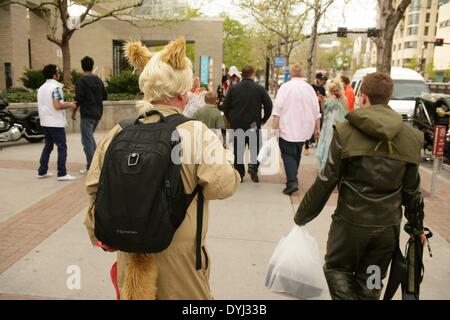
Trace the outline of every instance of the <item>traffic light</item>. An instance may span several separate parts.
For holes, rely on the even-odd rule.
[[[367,35],[370,39],[370,37],[375,37],[375,38],[380,36],[380,31],[382,30],[375,28],[369,28],[367,34]]]
[[[442,38],[436,38],[435,41],[435,46],[443,46],[444,42],[444,39]]]
[[[339,27],[337,33],[337,37],[347,37],[347,28],[343,27]]]

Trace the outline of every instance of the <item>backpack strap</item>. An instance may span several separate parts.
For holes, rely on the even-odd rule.
[[[201,270],[201,259],[202,261],[201,254],[202,250],[201,245],[202,235],[203,221],[204,197],[202,189],[200,185],[197,185],[193,192],[188,196],[187,205],[187,209],[195,197],[198,193],[197,210],[197,219],[196,242],[196,270]]]
[[[197,186],[199,189],[198,193],[197,210],[197,224],[196,245],[196,270],[200,270],[202,261],[201,254],[202,250],[201,246],[202,234],[203,220],[204,198],[203,192],[201,187],[199,185]]]
[[[124,129],[133,125],[137,123],[138,119],[134,118],[125,118],[127,119],[122,119],[119,123],[120,127],[121,125],[122,129]]]

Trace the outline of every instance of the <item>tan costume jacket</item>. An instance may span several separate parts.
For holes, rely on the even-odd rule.
[[[191,194],[198,183],[202,186],[205,199],[204,210],[204,224],[202,238],[202,269],[197,271],[195,267],[196,255],[195,243],[197,214],[197,196],[193,201],[188,209],[185,219],[176,232],[170,246],[163,252],[153,255],[156,262],[157,276],[156,299],[212,299],[209,284],[209,275],[211,263],[205,245],[209,214],[208,209],[208,199],[223,199],[231,196],[236,190],[240,182],[240,177],[238,172],[234,170],[232,155],[225,150],[216,135],[199,121],[189,121],[178,126],[177,129],[180,135],[182,155],[181,174],[186,194]],[[97,192],[99,179],[105,154],[110,143],[116,134],[122,130],[118,124],[110,131],[98,145],[92,161],[91,168],[86,179],[86,184],[90,202],[90,207],[85,222],[91,240],[94,245],[97,240],[94,233],[94,210],[92,206]],[[118,252],[118,283],[122,296],[131,255],[124,252]],[[177,107],[158,105],[154,107],[165,116],[181,112]],[[156,274],[153,269],[147,272],[140,285],[144,288]],[[154,122],[159,119],[157,114],[143,119],[144,124]],[[219,161],[212,161],[211,157]]]

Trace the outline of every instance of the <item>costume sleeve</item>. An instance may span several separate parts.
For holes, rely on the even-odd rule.
[[[301,226],[306,224],[318,216],[324,207],[334,189],[342,177],[342,167],[341,152],[342,148],[338,133],[335,129],[333,138],[331,142],[327,162],[313,184],[305,195],[295,215],[294,220],[296,224]]]
[[[233,155],[227,150],[223,146],[216,134],[210,130],[203,123],[202,155],[200,163],[198,165],[197,171],[198,183],[202,186],[205,199],[222,199],[232,196],[240,183],[240,174],[234,169],[233,162]]]
[[[405,209],[404,213],[407,220],[406,228],[409,229],[411,234],[419,234],[423,232],[424,208],[424,203],[422,194],[420,188],[420,180],[419,169],[418,165],[412,164],[407,164],[405,174],[403,180],[402,194],[403,202]]]

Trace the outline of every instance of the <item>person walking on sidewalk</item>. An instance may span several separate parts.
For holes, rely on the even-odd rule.
[[[323,106],[326,96],[326,91],[325,87],[326,83],[328,80],[327,76],[320,72],[316,74],[315,79],[315,83],[311,85],[316,93],[320,108],[321,116],[320,124],[322,125]],[[318,142],[313,135],[309,140],[305,141],[304,153],[307,157],[310,153],[310,146],[312,147],[316,147]]]
[[[352,112],[354,110],[355,102],[355,94],[353,89],[350,83],[350,79],[346,75],[342,75],[341,78],[342,83],[344,88],[344,93],[347,99],[348,103],[348,112]]]
[[[222,137],[221,131],[225,126],[223,116],[221,112],[217,106],[217,102],[218,96],[216,92],[212,91],[208,91],[205,95],[205,105],[196,111],[193,116],[193,119],[203,122],[206,126],[217,134],[221,139]]]
[[[118,251],[117,263],[113,265],[112,278],[120,299],[197,300],[213,299],[209,282],[211,263],[206,246],[207,225],[209,216],[208,201],[214,199],[223,199],[231,196],[236,190],[239,184],[239,175],[232,165],[232,155],[224,149],[218,138],[205,125],[198,121],[187,121],[176,127],[180,137],[180,151],[182,155],[180,170],[183,191],[191,195],[197,186],[201,187],[204,198],[203,217],[198,219],[197,207],[201,201],[199,192],[186,211],[186,216],[177,229],[168,247],[163,251],[155,254],[133,253]],[[139,78],[140,87],[144,94],[144,99],[137,104],[142,123],[148,124],[157,122],[161,117],[154,111],[158,111],[165,119],[180,116],[187,102],[187,91],[192,87],[192,64],[186,56],[186,43],[183,37],[171,42],[160,52],[152,53],[139,42],[128,42],[124,48],[129,63],[137,69],[142,71]],[[86,178],[86,183],[90,204],[85,222],[92,244],[97,244],[95,229],[95,204],[104,158],[110,144],[116,135],[123,132],[121,125],[116,125],[99,144],[94,156],[91,167]],[[197,239],[197,227],[203,223],[203,227]],[[149,186],[142,185],[143,191]],[[206,141],[205,136],[212,137]],[[196,263],[201,264],[196,269]],[[200,251],[196,246],[201,245]]]
[[[80,109],[80,124],[81,140],[86,158],[86,169],[81,170],[79,173],[86,174],[90,167],[91,161],[96,148],[96,142],[94,137],[94,133],[103,113],[103,101],[107,99],[107,94],[102,80],[97,76],[92,73],[94,65],[94,60],[86,55],[81,61],[82,70],[86,73],[77,80],[75,84],[77,107],[72,113],[72,119],[76,121],[76,114],[79,107]]]
[[[273,129],[279,129],[279,144],[282,158],[287,178],[286,187],[283,191],[284,194],[291,194],[299,189],[298,175],[298,170],[300,163],[302,150],[304,143],[314,134],[318,139],[320,131],[320,109],[318,100],[315,92],[311,86],[301,79],[302,75],[302,70],[300,64],[296,64],[290,67],[291,80],[281,86],[276,96],[273,123]]]
[[[369,265],[378,267],[381,280],[385,278],[388,267],[399,242],[400,225],[402,218],[402,206],[412,236],[419,236],[423,245],[427,242],[423,227],[424,209],[423,199],[420,188],[419,165],[424,138],[421,132],[404,124],[400,115],[387,106],[393,91],[393,82],[388,74],[377,72],[366,76],[361,84],[360,108],[346,115],[347,121],[336,125],[327,160],[324,168],[304,197],[295,215],[295,223],[301,227],[313,220],[322,210],[336,186],[339,186],[339,197],[337,207],[333,215],[327,243],[324,270],[332,299],[379,299],[382,285],[369,288],[366,281],[373,273],[368,272]]]
[[[230,126],[234,131],[234,145],[235,167],[240,173],[242,182],[245,175],[244,156],[245,147],[248,145],[250,152],[250,162],[248,166],[248,171],[253,182],[259,182],[258,173],[258,169],[259,165],[257,161],[261,138],[260,128],[270,118],[272,111],[272,102],[270,97],[263,87],[254,82],[255,72],[253,66],[245,66],[242,70],[242,81],[230,87],[224,101],[223,112]],[[264,109],[264,116],[260,117]]]
[[[332,79],[327,86],[328,92],[328,97],[325,101],[323,109],[323,121],[320,134],[320,137],[315,155],[319,163],[320,170],[324,168],[328,155],[329,148],[333,135],[333,129],[336,124],[345,121],[345,116],[347,113],[347,100],[343,93],[342,87],[339,81]]]
[[[67,124],[65,109],[75,109],[76,105],[74,102],[64,103],[63,86],[58,80],[60,79],[60,73],[57,65],[49,64],[44,67],[43,72],[46,82],[38,89],[37,96],[37,101],[40,123],[44,131],[45,137],[45,144],[40,159],[40,166],[38,170],[38,178],[44,178],[53,176],[53,174],[48,172],[48,164],[51,152],[53,151],[54,143],[57,147],[58,156],[57,163],[57,176],[59,181],[70,181],[76,178],[67,173],[66,167],[67,151],[65,127]]]

